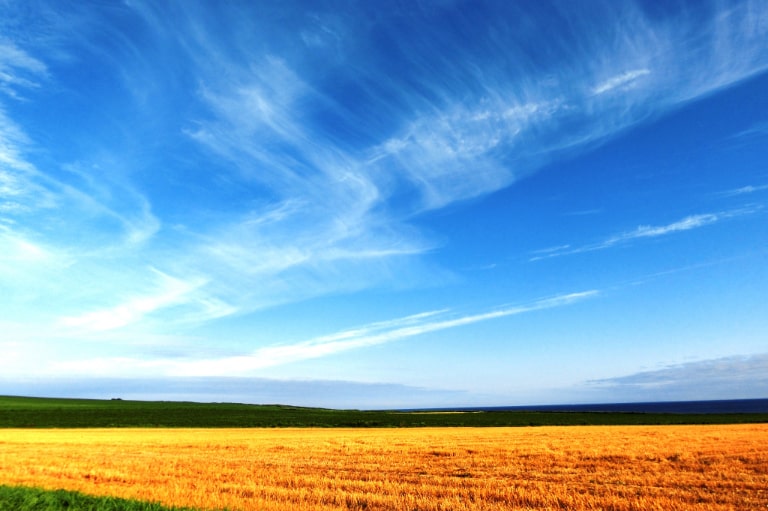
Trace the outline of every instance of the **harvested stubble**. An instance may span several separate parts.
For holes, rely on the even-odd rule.
[[[715,426],[609,426],[524,428],[336,429],[196,429],[0,430],[0,483],[66,489],[208,509],[257,510],[327,510],[350,509],[411,511],[446,510],[735,510],[768,509],[768,424]]]

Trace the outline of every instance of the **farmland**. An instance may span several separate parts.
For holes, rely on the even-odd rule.
[[[581,426],[533,428],[512,428],[326,429],[313,428],[251,429],[0,429],[0,484],[64,489],[201,509],[262,510],[327,510],[350,509],[414,511],[516,509],[545,510],[705,510],[764,509],[768,506],[768,425],[762,424],[676,426]]]

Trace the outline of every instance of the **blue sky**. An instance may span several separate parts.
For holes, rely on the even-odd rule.
[[[701,2],[558,2],[452,1],[396,2],[10,1],[0,3],[0,369],[0,393],[156,399],[198,399],[372,408],[768,397],[768,5],[761,1]]]

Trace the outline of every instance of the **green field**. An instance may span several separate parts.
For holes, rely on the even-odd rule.
[[[226,403],[210,403],[40,398],[8,397],[0,396],[0,428],[169,427],[210,427],[214,428],[237,427],[441,427],[449,426],[464,427],[574,425],[695,424],[759,423],[768,421],[768,414],[669,414],[647,413],[497,411],[462,413],[339,410],[272,405],[253,405]]]
[[[45,490],[33,488],[0,485],[0,510],[5,511],[194,511],[187,508],[168,508],[158,504],[110,497],[99,497],[86,495],[78,492],[59,490]]]

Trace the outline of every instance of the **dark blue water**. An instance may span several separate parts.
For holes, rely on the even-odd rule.
[[[676,402],[645,402],[623,403],[580,404],[518,406],[484,407],[471,407],[452,409],[459,411],[531,411],[586,412],[616,412],[649,413],[700,414],[764,413],[768,413],[768,399],[745,399],[741,400],[680,401]]]

